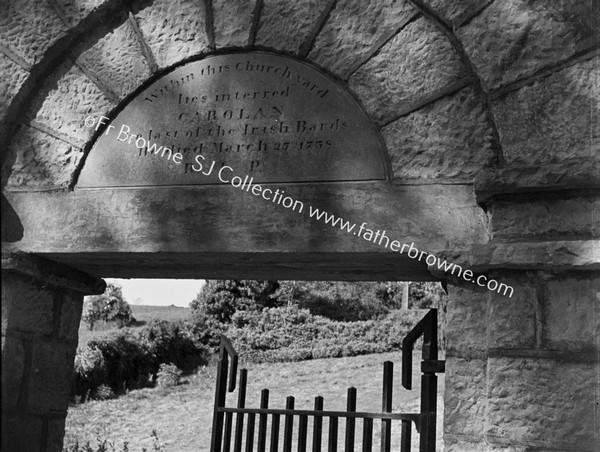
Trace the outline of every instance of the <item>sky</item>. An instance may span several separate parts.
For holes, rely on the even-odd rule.
[[[122,292],[125,299],[130,305],[163,305],[167,306],[171,305],[187,307],[197,294],[205,283],[205,280],[171,279],[116,279],[106,278],[106,282],[113,282],[119,284],[122,288]]]

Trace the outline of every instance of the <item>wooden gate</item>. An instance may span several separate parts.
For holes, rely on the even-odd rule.
[[[237,407],[226,407],[226,391],[233,392],[236,387],[238,356],[231,343],[225,336],[221,336],[220,353],[217,374],[211,448],[211,452],[266,451],[267,443],[271,452],[276,452],[281,448],[285,452],[305,452],[310,441],[313,452],[324,450],[337,451],[340,420],[344,423],[344,448],[346,452],[355,450],[357,420],[362,429],[362,451],[371,451],[374,443],[373,431],[375,421],[380,424],[380,451],[391,451],[392,426],[399,422],[394,431],[400,433],[400,451],[407,452],[411,451],[411,424],[414,423],[419,436],[419,452],[435,452],[436,434],[437,374],[445,371],[445,361],[438,359],[437,326],[437,309],[431,309],[424,317],[405,337],[402,344],[402,387],[412,390],[412,355],[414,344],[423,335],[421,371],[421,390],[420,413],[392,413],[393,363],[387,360],[383,366],[382,411],[373,413],[356,411],[356,388],[348,388],[346,411],[323,411],[323,397],[315,397],[314,410],[298,410],[294,408],[295,397],[287,397],[285,409],[269,409],[269,392],[266,388],[261,391],[260,408],[246,408],[246,389],[248,372],[245,368],[240,371]],[[323,440],[324,420],[327,425],[327,444]],[[283,431],[279,428],[283,417]],[[235,429],[233,420],[235,414]]]

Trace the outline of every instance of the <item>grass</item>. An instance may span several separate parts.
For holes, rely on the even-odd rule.
[[[132,313],[137,322],[135,326],[127,327],[131,330],[135,331],[141,329],[152,320],[163,320],[174,321],[186,319],[190,312],[189,308],[173,306],[159,306],[137,305],[131,305]],[[104,324],[100,323],[94,326],[94,330],[89,330],[87,324],[81,322],[79,329],[79,346],[85,345],[90,340],[94,338],[105,336],[113,332],[119,330],[113,324]]]
[[[190,377],[187,384],[169,389],[144,389],[131,392],[114,400],[90,402],[70,408],[67,418],[65,445],[73,444],[77,439],[80,444],[90,441],[94,444],[96,438],[107,439],[120,447],[125,440],[129,442],[131,451],[136,452],[145,447],[151,450],[152,444],[151,431],[155,429],[166,451],[180,452],[209,450],[215,379],[215,368],[213,364]],[[261,364],[248,364],[249,374],[248,378],[247,407],[259,407],[260,389],[266,387],[270,389],[270,408],[284,408],[286,395],[296,396],[295,409],[312,409],[315,395],[324,396],[324,409],[329,410],[345,410],[347,386],[355,386],[358,393],[357,411],[381,411],[382,363],[388,359],[395,363],[393,411],[417,412],[419,406],[420,362],[415,357],[413,382],[415,389],[407,391],[400,387],[400,352],[344,358],[323,359],[291,363]],[[237,392],[228,395],[228,405],[233,406],[237,399]],[[438,393],[438,407],[441,407],[441,395],[444,385],[441,377]],[[441,438],[441,412],[438,416],[438,437]],[[379,424],[375,422],[374,431],[375,438],[379,435]],[[357,439],[361,436],[362,428],[360,422],[357,426]],[[413,443],[416,448],[416,433],[413,428]],[[437,449],[442,450],[442,443],[439,438]],[[400,449],[396,439],[394,450]],[[343,433],[338,444],[343,445]]]

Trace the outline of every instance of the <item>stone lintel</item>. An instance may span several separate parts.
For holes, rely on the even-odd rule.
[[[70,267],[32,254],[19,252],[13,253],[6,253],[2,252],[2,271],[12,271],[24,274],[52,285],[73,290],[86,295],[100,294],[104,292],[106,284],[103,279],[90,275]]]
[[[598,167],[598,161],[594,159],[572,159],[556,164],[522,167],[513,167],[497,169],[487,169],[479,173],[475,178],[474,185],[477,201],[480,205],[488,203],[492,197],[506,195],[573,190],[600,190],[600,171]]]
[[[600,240],[572,240],[570,241],[512,242],[508,243],[490,243],[483,245],[475,245],[467,250],[449,250],[438,254],[439,257],[460,266],[465,270],[469,269],[475,273],[483,273],[493,270],[525,270],[569,271],[573,270],[584,271],[595,271],[600,270]],[[452,279],[452,275],[440,271],[435,264],[429,267],[430,273],[439,278]]]

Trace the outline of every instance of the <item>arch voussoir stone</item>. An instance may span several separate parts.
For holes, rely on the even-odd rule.
[[[227,0],[212,0],[213,18],[213,25],[215,45],[217,49],[229,47],[243,47],[249,44],[250,34],[256,9],[258,4],[263,2],[260,0],[254,0],[250,1],[240,0],[233,1]],[[290,8],[299,2],[289,3]]]
[[[581,1],[531,3],[525,0],[495,1],[470,22],[456,31],[457,36],[463,44],[466,52],[476,67],[488,90],[493,90],[516,80],[526,78],[545,67],[554,65],[578,53],[597,47],[597,31],[600,24],[597,5],[593,2]],[[495,24],[512,24],[512,26],[499,27]]]
[[[432,24],[423,18],[419,18],[405,27],[371,59],[357,70],[349,79],[349,86],[358,96],[371,116],[379,124],[385,124],[410,112],[429,100],[433,100],[466,85],[470,81],[467,73],[457,53],[447,38]]]
[[[158,0],[153,2],[148,6],[139,10],[135,15],[142,35],[152,52],[159,68],[166,68],[194,55],[205,53],[211,50],[206,26],[206,10],[204,2],[183,0]]]
[[[382,131],[389,152],[393,176],[395,183],[409,183],[417,181],[425,183],[455,182],[472,183],[476,175],[484,168],[493,166],[494,152],[492,147],[493,133],[485,114],[485,109],[474,89],[470,87],[466,87],[454,94],[438,100],[385,126]]]
[[[259,26],[254,44],[292,53],[299,54],[304,43],[311,38],[311,33],[322,15],[327,13],[331,6],[329,1],[304,0],[290,3],[276,0],[263,0],[261,10]]]
[[[110,97],[116,100],[122,100],[150,77],[152,72],[150,64],[144,56],[134,24],[127,17],[127,13],[122,11],[123,17],[115,27],[108,27],[102,26],[89,35],[72,50],[72,55],[78,66],[83,67],[93,74],[112,95]]]
[[[315,40],[313,48],[309,54],[308,58],[343,79],[347,79],[350,74],[354,71],[418,13],[410,1],[397,1],[365,2],[357,0],[342,3],[338,2]],[[372,26],[376,23],[377,27]]]
[[[8,183],[8,187],[53,188],[66,186],[81,156],[81,149],[90,139],[94,130],[84,126],[84,119],[89,114],[99,115],[106,114],[115,106],[79,68],[68,61],[57,69],[38,92],[38,96],[31,104],[23,120],[25,124],[10,143],[9,154],[14,155],[15,162]],[[28,123],[32,123],[35,127],[27,127]]]

